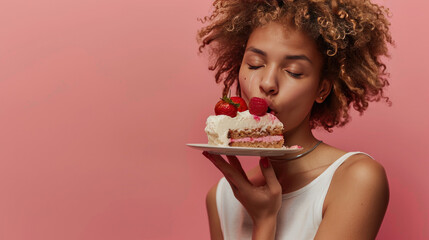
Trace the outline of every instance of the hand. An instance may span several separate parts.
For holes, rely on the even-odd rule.
[[[273,223],[275,228],[276,219],[282,203],[282,188],[276,177],[275,173],[268,159],[264,158],[260,158],[260,165],[262,173],[265,178],[266,185],[260,186],[254,186],[248,179],[237,157],[235,156],[227,156],[229,163],[224,160],[220,155],[211,154],[207,152],[203,152],[203,155],[213,162],[213,163],[224,175],[226,179],[230,184],[234,194],[238,201],[240,201],[252,218],[255,226],[261,226],[269,223]]]

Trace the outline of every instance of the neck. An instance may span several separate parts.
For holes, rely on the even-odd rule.
[[[287,154],[283,156],[273,158],[273,156],[271,159],[281,160],[282,159],[287,159],[298,155],[312,148],[318,141],[314,136],[312,132],[308,121],[303,121],[302,124],[292,129],[285,132],[284,135],[284,145],[287,146],[299,145],[299,146],[303,147],[302,151],[295,153]]]
[[[270,157],[273,168],[279,181],[284,189],[287,185],[292,186],[296,183],[290,182],[293,181],[290,176],[296,176],[297,173],[305,172],[312,168],[311,162],[313,158],[312,157],[321,147],[320,145],[312,151],[305,155],[301,157],[291,160],[284,160],[286,159],[290,159],[307,151],[312,149],[318,142],[318,141],[314,136],[312,132],[307,117],[307,121],[303,121],[300,125],[292,129],[288,129],[284,135],[285,141],[285,146],[289,146],[298,145],[304,148],[300,151],[295,153],[287,154],[283,156],[277,157]]]
[[[298,145],[304,148],[303,150],[311,148],[314,144],[314,143],[318,141],[314,136],[310,129],[304,133],[290,132],[284,134],[285,144],[285,146],[289,146]]]
[[[311,130],[309,123],[309,117],[307,117],[306,121],[304,121],[298,126],[294,128],[289,130],[284,133],[285,145],[286,146],[298,145],[304,147],[303,151],[307,150],[310,148],[318,141],[314,136]]]

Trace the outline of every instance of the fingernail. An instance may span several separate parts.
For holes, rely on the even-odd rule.
[[[267,157],[262,157],[260,161],[262,166],[265,168],[268,168],[269,166],[269,161]]]

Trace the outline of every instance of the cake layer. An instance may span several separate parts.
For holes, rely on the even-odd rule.
[[[262,148],[282,148],[284,143],[284,142],[282,139],[281,141],[273,142],[231,142],[230,145],[232,147],[245,147]]]
[[[277,135],[271,136],[273,135],[266,135],[268,136],[254,137],[250,137],[236,138],[232,138],[230,139],[230,143],[235,142],[274,142],[283,140],[283,136],[281,135]]]
[[[248,129],[239,130],[237,129],[233,130],[229,130],[228,135],[228,137],[234,139],[236,138],[251,137],[255,138],[260,137],[271,135],[282,135],[283,133],[283,127],[281,126],[277,126],[271,127],[273,126],[267,126],[267,127],[263,129],[259,127],[260,128]]]

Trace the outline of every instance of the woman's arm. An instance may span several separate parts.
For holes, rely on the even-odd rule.
[[[385,214],[389,199],[389,193],[387,177],[383,167],[377,162],[365,155],[357,155],[357,157],[346,161],[337,171],[334,176],[325,202],[326,206],[320,226],[315,238],[317,240],[323,240],[327,239],[332,240],[340,239],[357,240],[375,239]]]
[[[216,200],[216,196],[217,184],[211,188],[207,194],[206,199],[206,205],[208,216],[211,240],[223,240],[223,236],[221,228],[220,221],[217,209]]]

